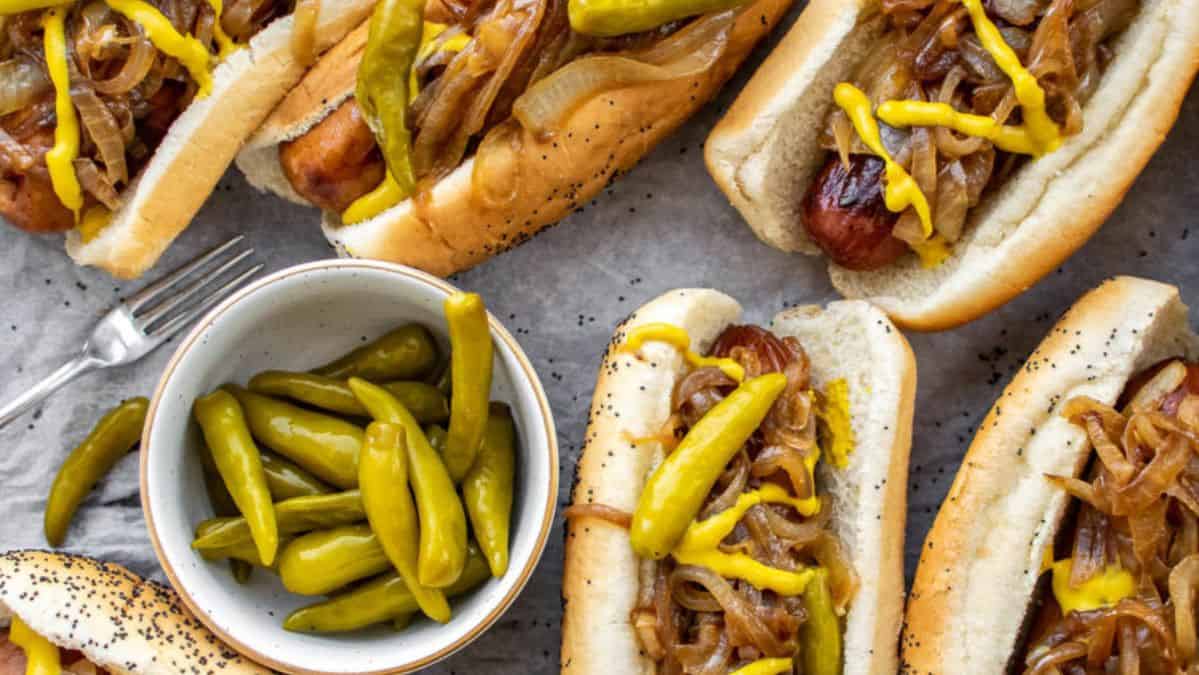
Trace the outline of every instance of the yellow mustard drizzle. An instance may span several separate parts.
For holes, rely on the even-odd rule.
[[[1040,154],[1035,143],[1026,128],[1000,124],[991,117],[959,112],[947,103],[915,101],[886,101],[877,108],[877,116],[892,127],[937,126],[946,127],[963,134],[987,139],[1004,151],[1023,154]]]
[[[58,648],[46,639],[32,630],[18,616],[13,616],[10,628],[10,640],[24,651],[26,659],[26,675],[61,675],[61,668],[60,657]]]
[[[214,16],[213,35],[218,47],[218,58],[223,60],[240,47],[228,36],[222,25],[223,0],[207,0],[209,5],[214,10]]]
[[[827,454],[828,460],[835,468],[842,469],[847,468],[849,457],[855,446],[855,439],[850,419],[849,408],[849,389],[847,381],[843,378],[829,381],[825,387],[823,404],[817,409],[817,415],[825,424],[826,433],[822,449]]]
[[[55,112],[57,120],[54,145],[45,156],[53,190],[63,205],[74,212],[77,221],[83,204],[83,194],[73,164],[78,155],[80,146],[80,132],[78,118],[70,96],[69,74],[65,28],[65,10],[55,8],[47,11],[42,17],[44,52],[48,72],[55,91]]]
[[[1068,558],[1052,564],[1052,591],[1064,615],[1076,611],[1086,611],[1113,606],[1123,599],[1131,596],[1136,591],[1136,584],[1132,574],[1117,565],[1109,565],[1101,572],[1077,587],[1070,586],[1073,559]]]
[[[684,328],[665,323],[650,323],[631,329],[621,350],[632,353],[640,350],[646,341],[664,342],[673,346],[681,352],[685,361],[694,367],[716,367],[733,380],[741,383],[745,377],[744,368],[733,359],[702,356],[690,349],[691,338]]]
[[[999,30],[987,16],[981,0],[960,0],[969,13],[977,35],[984,48],[991,54],[1000,68],[1012,80],[1016,96],[1022,108],[1024,117],[1024,127],[1037,148],[1038,155],[1056,150],[1062,142],[1059,126],[1048,116],[1045,104],[1045,93],[1033,75],[1022,65],[1013,49],[1007,44]]]
[[[376,188],[352,202],[341,215],[342,222],[347,225],[364,221],[374,217],[402,201],[405,197],[404,192],[388,170],[384,179]]]
[[[86,244],[95,239],[111,221],[112,212],[103,206],[98,204],[90,207],[85,211],[79,223],[76,228],[80,235],[81,241]]]
[[[752,662],[732,672],[731,675],[778,675],[791,672],[793,667],[793,660],[790,658],[763,658]]]
[[[742,553],[725,553],[718,549],[719,544],[736,526],[749,508],[762,503],[791,505],[803,516],[812,516],[821,509],[820,499],[814,495],[804,499],[793,497],[777,484],[767,483],[759,489],[741,494],[733,506],[702,521],[693,522],[671,555],[681,564],[703,566],[723,577],[741,579],[760,589],[770,590],[785,596],[801,595],[814,574],[811,569],[789,571],[769,567]]]
[[[879,126],[874,117],[870,100],[863,91],[848,83],[839,83],[834,90],[834,100],[847,114],[863,143],[885,163],[886,181],[884,196],[886,206],[891,212],[900,213],[910,207],[915,208],[920,219],[925,239],[933,233],[930,208],[927,199],[911,175],[893,160],[883,143]]]
[[[934,268],[940,265],[950,256],[951,252],[948,242],[939,234],[935,234],[924,241],[908,244],[919,257],[923,268],[928,269]]]
[[[177,59],[185,68],[198,86],[197,98],[204,98],[211,92],[212,78],[209,68],[211,55],[201,42],[190,36],[179,33],[162,13],[151,5],[141,0],[104,0],[111,8],[140,25],[156,48],[168,55]]]
[[[352,202],[342,213],[341,219],[344,224],[355,224],[372,218],[403,201],[407,196],[388,171],[383,180],[376,188]],[[449,27],[437,22],[425,21],[423,24],[421,42],[417,56],[418,62],[432,54],[434,51],[459,52],[470,43],[471,37],[465,33],[453,36],[435,47],[434,40]],[[409,100],[413,98],[420,92],[415,66],[409,73]]]

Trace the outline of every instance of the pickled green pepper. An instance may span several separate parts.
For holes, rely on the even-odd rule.
[[[399,425],[405,430],[409,463],[409,478],[417,507],[420,530],[418,561],[418,582],[425,587],[442,588],[454,582],[461,573],[466,560],[467,540],[466,515],[441,457],[431,446],[419,424],[397,399],[384,389],[359,378],[350,378],[349,385],[355,394],[376,420]]]
[[[278,502],[274,504],[279,534],[297,534],[309,531],[359,523],[367,519],[362,496],[358,489],[338,493],[298,497]],[[198,551],[221,549],[251,540],[249,525],[243,517],[217,518],[203,521],[197,529],[197,537],[191,546]]]
[[[492,380],[493,348],[487,313],[481,297],[475,293],[458,292],[449,296],[444,303],[450,339],[452,359],[450,364],[452,385],[449,427],[443,457],[451,477],[457,483],[461,481],[473,464],[487,427],[488,405]]]
[[[436,367],[438,360],[436,344],[429,330],[419,324],[408,324],[398,328],[326,365],[313,370],[313,374],[340,379],[358,377],[377,382],[419,379]],[[375,18],[384,10],[385,2],[375,8]],[[418,15],[416,31],[418,41],[421,31],[421,20]],[[381,69],[396,68],[397,64],[378,64]],[[407,79],[407,68],[403,69],[402,77]],[[373,34],[376,19],[372,19],[371,29]],[[363,99],[358,98],[360,106]],[[367,61],[364,55],[363,65]]]
[[[568,5],[569,22],[576,33],[598,37],[611,37],[648,31],[685,18],[731,9],[745,4],[747,0],[569,0]]]
[[[357,464],[364,431],[355,425],[338,418],[309,410],[234,386],[226,386],[227,390],[237,397],[245,411],[245,418],[254,437],[268,447],[296,463],[322,480],[339,488],[348,489],[357,486]]]
[[[467,510],[475,537],[489,565],[493,577],[499,578],[506,572],[509,560],[509,535],[515,476],[515,450],[516,436],[514,423],[507,406],[501,403],[492,403],[485,434],[478,457],[462,483],[463,500]]]
[[[252,438],[241,407],[233,395],[222,389],[196,400],[193,410],[223,481],[242,515],[247,519],[259,557],[268,566],[273,563],[278,548],[279,538],[274,510],[258,450]]]
[[[803,662],[805,675],[839,675],[842,671],[842,636],[840,623],[835,608],[830,588],[828,570],[824,568],[814,568],[815,574],[805,588],[803,599],[808,618],[800,627],[800,654]]]
[[[284,621],[284,628],[291,631],[313,633],[334,633],[351,631],[413,613],[419,610],[416,600],[400,576],[392,572],[322,602],[295,611]],[[471,546],[463,572],[455,582],[444,589],[446,596],[456,597],[476,588],[488,578],[488,566],[478,549]]]
[[[50,545],[56,547],[62,544],[71,521],[79,505],[91,490],[140,439],[149,402],[143,396],[125,401],[105,414],[80,444],[67,457],[54,479],[47,501],[44,517],[44,533]]]
[[[313,475],[292,462],[269,452],[261,452],[263,467],[272,498],[276,502],[299,497],[326,494],[333,491]]]
[[[359,465],[359,482],[370,528],[375,532],[386,555],[416,599],[421,611],[430,618],[440,623],[448,622],[451,614],[449,604],[441,590],[422,587],[417,580],[417,569],[419,538],[418,518],[409,488],[406,433],[402,427],[382,422],[374,422],[368,427]]]
[[[685,530],[698,515],[705,499],[727,464],[759,426],[786,385],[786,377],[779,373],[770,373],[745,382],[703,416],[690,430],[675,449],[654,472],[647,481],[634,512],[630,533],[631,546],[640,557],[657,560],[666,556],[681,539]]]
[[[416,179],[411,153],[411,134],[407,119],[410,100],[409,78],[420,44],[423,31],[424,0],[379,0],[372,15],[367,42],[358,70],[355,97],[365,120],[377,139],[390,176],[399,187],[405,197],[415,191]],[[373,379],[368,373],[356,372],[347,374]]]
[[[218,518],[239,516],[239,511],[220,476],[210,449],[206,445],[201,448],[200,455],[204,485],[213,511]],[[232,577],[240,584],[246,584],[252,575],[253,564],[244,560],[242,555],[229,556],[229,565]],[[248,548],[253,549],[252,537]],[[204,529],[204,522],[197,529]],[[252,556],[257,559],[257,551]],[[268,490],[270,481],[268,473]],[[265,457],[263,459],[265,472]]]
[[[267,371],[256,375],[247,384],[250,390],[261,394],[286,398],[315,407],[344,415],[357,416],[367,416],[367,412],[356,399],[344,380],[307,373],[297,373],[282,371]],[[446,397],[435,385],[417,381],[397,381],[380,383],[404,404],[422,424],[440,423],[449,419],[449,405]]]
[[[298,537],[281,550],[277,567],[284,587],[291,592],[303,595],[321,595],[329,593],[356,581],[379,574],[392,567],[376,536],[367,524],[360,524],[315,531]]]

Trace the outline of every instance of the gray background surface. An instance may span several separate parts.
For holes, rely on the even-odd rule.
[[[599,359],[615,323],[645,301],[672,287],[715,285],[743,301],[750,321],[765,321],[786,305],[828,302],[836,297],[819,260],[780,253],[758,242],[708,177],[702,163],[703,138],[745,79],[748,68],[713,103],[589,206],[533,241],[453,279],[459,286],[483,293],[491,309],[517,337],[538,370],[555,412],[561,450],[561,505],[567,499]],[[1199,305],[1199,158],[1199,91],[1191,91],[1178,124],[1109,223],[1063,267],[1006,307],[964,328],[933,335],[909,335],[919,363],[919,386],[909,494],[906,569],[910,580],[922,540],[979,421],[1014,370],[1073,299],[1112,274],[1134,274],[1176,283],[1190,303]],[[81,343],[91,325],[117,298],[141,285],[117,283],[101,272],[71,265],[56,237],[37,238],[0,226],[0,400],[8,400],[54,368]],[[80,379],[41,409],[0,432],[0,550],[45,546],[41,528],[44,500],[58,464],[107,407],[128,396],[149,395],[174,346],[168,345],[136,365]],[[245,233],[271,271],[332,254],[316,226],[317,213],[256,193],[232,169],[188,231],[175,243],[155,272],[166,270],[235,233]],[[511,610],[483,638],[429,672],[552,673],[558,663],[562,535],[560,515],[537,573]],[[66,549],[123,563],[140,573],[163,580],[148,539],[138,499],[137,456],[129,456],[85,502],[70,531]],[[761,47],[749,63],[756,64],[766,53]]]

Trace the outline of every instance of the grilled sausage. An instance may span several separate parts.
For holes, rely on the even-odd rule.
[[[74,226],[74,214],[63,205],[53,190],[43,157],[46,151],[54,145],[53,127],[42,127],[34,130],[25,136],[15,139],[33,159],[30,166],[23,166],[24,162],[13,162],[12,158],[0,157],[0,215],[11,224],[23,230],[38,233],[61,232],[69,230]]]
[[[323,209],[336,212],[344,211],[353,201],[375,188],[384,178],[385,166],[374,136],[351,98],[305,134],[294,140],[281,144],[279,154],[283,170],[291,186],[309,202]]]
[[[835,263],[852,270],[869,270],[881,268],[897,259],[909,249],[904,242],[891,235],[899,215],[886,209],[883,193],[884,161],[871,156],[855,155],[850,158],[848,170],[836,156],[830,160],[810,187],[802,202],[801,214],[802,222],[811,238]]]

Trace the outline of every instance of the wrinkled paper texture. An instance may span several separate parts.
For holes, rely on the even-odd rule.
[[[758,242],[706,173],[701,153],[704,137],[746,78],[744,71],[722,96],[593,202],[535,240],[452,280],[464,288],[482,293],[490,308],[516,336],[539,372],[555,413],[561,452],[560,507],[567,503],[599,360],[615,324],[642,303],[671,287],[714,286],[741,300],[751,321],[766,321],[786,306],[835,300],[821,260],[778,252]],[[911,579],[924,536],[978,423],[1008,379],[1057,318],[1081,294],[1115,273],[1139,275],[1179,284],[1187,301],[1199,305],[1199,161],[1199,92],[1191,92],[1175,128],[1112,219],[1070,262],[1006,307],[966,327],[937,335],[909,335],[919,363],[919,383],[909,491],[906,570]],[[98,270],[77,268],[66,258],[58,237],[36,237],[0,226],[0,287],[5,294],[0,332],[0,400],[8,400],[37,382],[79,348],[92,323],[120,298],[145,282],[118,283]],[[46,546],[41,530],[45,498],[58,465],[104,411],[123,398],[150,394],[174,346],[168,345],[133,365],[81,378],[0,434],[0,550]],[[232,168],[200,214],[148,277],[153,278],[236,233],[244,233],[269,271],[333,255],[317,227],[318,213],[254,192]],[[554,673],[558,665],[563,536],[560,512],[539,568],[513,607],[485,636],[429,672]],[[136,455],[130,455],[86,498],[70,530],[65,549],[125,564],[141,574],[164,580],[149,541],[140,507]],[[758,63],[766,52],[759,48],[751,63]]]

